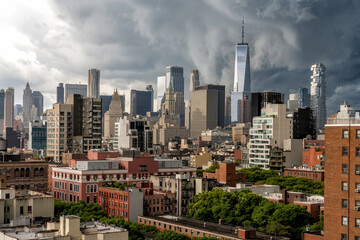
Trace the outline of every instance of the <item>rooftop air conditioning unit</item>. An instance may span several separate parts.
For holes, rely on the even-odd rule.
[[[360,171],[356,171],[355,173],[356,175],[360,175]]]
[[[357,211],[360,211],[360,206],[356,206],[353,208]]]

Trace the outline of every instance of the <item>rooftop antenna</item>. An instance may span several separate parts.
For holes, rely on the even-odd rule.
[[[243,16],[242,23],[242,44],[244,44],[244,18]]]

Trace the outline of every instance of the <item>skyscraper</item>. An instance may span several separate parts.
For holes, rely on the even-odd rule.
[[[168,83],[167,85],[167,83],[166,76],[161,76],[157,77],[157,104],[156,111],[161,111],[161,108],[163,101],[164,103],[166,91]]]
[[[151,100],[152,93],[151,91],[147,91],[131,90],[130,95],[130,115],[134,117],[137,115],[140,115],[145,116],[147,112],[151,112]]]
[[[154,104],[153,105],[154,99],[154,91],[152,85],[147,85],[146,87],[146,91],[151,92],[151,112],[155,111],[154,110],[153,106]]]
[[[195,90],[190,93],[191,107],[190,133],[191,137],[196,137],[200,136],[202,131],[209,129],[215,129],[217,126],[224,127],[225,107],[225,86],[219,85],[205,85],[196,87]]]
[[[112,96],[112,99],[109,108],[109,110],[105,113],[104,118],[104,135],[106,138],[110,138],[114,137],[115,129],[114,131],[115,122],[116,122],[121,118],[123,114],[122,109],[122,105],[120,96],[117,91],[117,88]]]
[[[261,109],[267,107],[265,106],[269,103],[278,104],[283,104],[284,102],[284,94],[279,92],[263,91],[265,92],[260,92],[252,93],[251,110],[252,117],[259,116],[261,116]]]
[[[33,104],[33,100],[32,91],[28,82],[26,85],[26,87],[23,92],[23,121],[24,127],[27,127],[29,122],[31,119],[31,109]]]
[[[190,92],[194,90],[195,88],[196,87],[200,85],[199,75],[199,71],[196,69],[195,69],[191,71],[190,78]]]
[[[324,65],[320,63],[317,63],[311,66],[312,75],[311,78],[310,104],[310,108],[311,107],[315,122],[315,126],[317,130],[322,129],[324,129],[324,126],[326,122],[326,90],[325,73],[326,69]]]
[[[3,132],[4,126],[4,112],[5,104],[4,106],[5,100],[5,93],[4,89],[1,89],[0,92],[0,134],[4,133]]]
[[[87,96],[87,85],[85,84],[65,84],[65,97],[64,101],[66,102],[68,95],[73,94],[78,94],[82,95],[83,98],[86,98]]]
[[[289,98],[287,102],[287,107],[289,111],[295,111],[293,110],[299,107],[299,93],[291,93],[290,95],[289,93]]]
[[[169,81],[172,81],[172,85],[174,89],[174,93],[178,92],[182,92],[184,95],[184,84],[183,69],[182,67],[174,66],[167,66],[166,69],[166,80],[168,85]],[[166,84],[165,86],[167,86]]]
[[[88,72],[88,83],[87,96],[90,98],[99,98],[100,94],[100,70],[96,69],[89,69]]]
[[[20,114],[21,112],[22,114],[23,108],[21,104],[20,104],[15,104],[14,111],[14,118]]]
[[[59,83],[57,87],[57,102],[55,103],[59,103],[63,104],[64,102],[64,88],[63,83]]]
[[[244,100],[244,96],[247,95],[251,101],[251,95],[250,72],[250,64],[249,47],[247,43],[244,43],[244,23],[243,21],[242,32],[242,42],[236,45],[235,63],[234,78],[234,87],[233,91],[231,95],[231,123],[238,123],[240,119],[238,118],[240,109],[239,106],[239,101]]]
[[[32,94],[33,100],[33,105],[37,108],[37,112],[36,116],[40,118],[40,116],[42,116],[44,110],[43,109],[43,96],[40,91],[33,91],[33,96]],[[30,120],[35,120],[33,119],[32,119]]]
[[[14,89],[10,87],[11,88],[6,89],[5,93],[4,112],[4,132],[5,132],[7,127],[13,127],[14,119]]]
[[[299,97],[299,101],[298,106],[301,107],[309,107],[310,105],[310,97],[309,92],[307,88],[299,88],[299,93],[298,91]]]

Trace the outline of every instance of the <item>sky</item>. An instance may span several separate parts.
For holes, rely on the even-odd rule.
[[[200,72],[200,80],[202,84],[224,84],[229,92],[233,86],[235,47],[236,43],[241,41],[241,21],[245,18],[245,40],[250,45],[251,85],[252,91],[279,91],[287,94],[296,90],[300,87],[310,87],[310,65],[320,62],[326,66],[327,102],[328,115],[335,113],[344,100],[356,108],[360,110],[360,1],[354,0],[213,0],[62,0],[55,1],[46,0],[12,0],[3,2],[0,11],[0,88],[15,87],[15,103],[22,103],[22,93],[27,81],[33,90],[41,91],[44,96],[45,108],[50,108],[56,100],[56,87],[58,83],[87,83],[87,69],[98,68],[101,72],[101,94],[111,95],[116,87],[120,93],[128,94],[130,89],[145,90],[145,85],[152,84],[156,90],[156,77],[165,74],[166,65],[184,66],[185,90],[189,89],[190,70],[197,68]],[[186,100],[189,96],[188,90],[184,92]]]

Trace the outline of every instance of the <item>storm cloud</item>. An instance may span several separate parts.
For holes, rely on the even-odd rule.
[[[195,68],[199,69],[202,83],[224,84],[230,92],[233,82],[234,53],[236,43],[241,41],[241,21],[245,18],[245,40],[250,46],[252,91],[272,90],[287,93],[300,87],[310,87],[310,65],[320,62],[327,67],[327,102],[329,115],[334,113],[345,99],[356,108],[360,108],[360,17],[360,2],[355,0],[298,0],[294,1],[282,0],[250,0],[244,1],[196,0],[104,0],[100,1],[88,0],[73,1],[69,0],[49,1],[42,0],[23,1],[9,1],[0,10],[0,27],[2,34],[0,41],[0,88],[15,87],[16,103],[22,103],[22,92],[28,80],[33,90],[43,91],[46,107],[50,107],[55,100],[56,87],[58,82],[70,83],[87,82],[87,68],[97,68],[101,70],[101,94],[111,94],[114,88],[126,93],[131,89],[144,89],[146,84],[153,84],[156,90],[156,77],[164,75],[166,66],[171,65],[183,66],[185,71],[185,89],[188,89],[190,71]],[[186,91],[185,99],[190,95]]]

